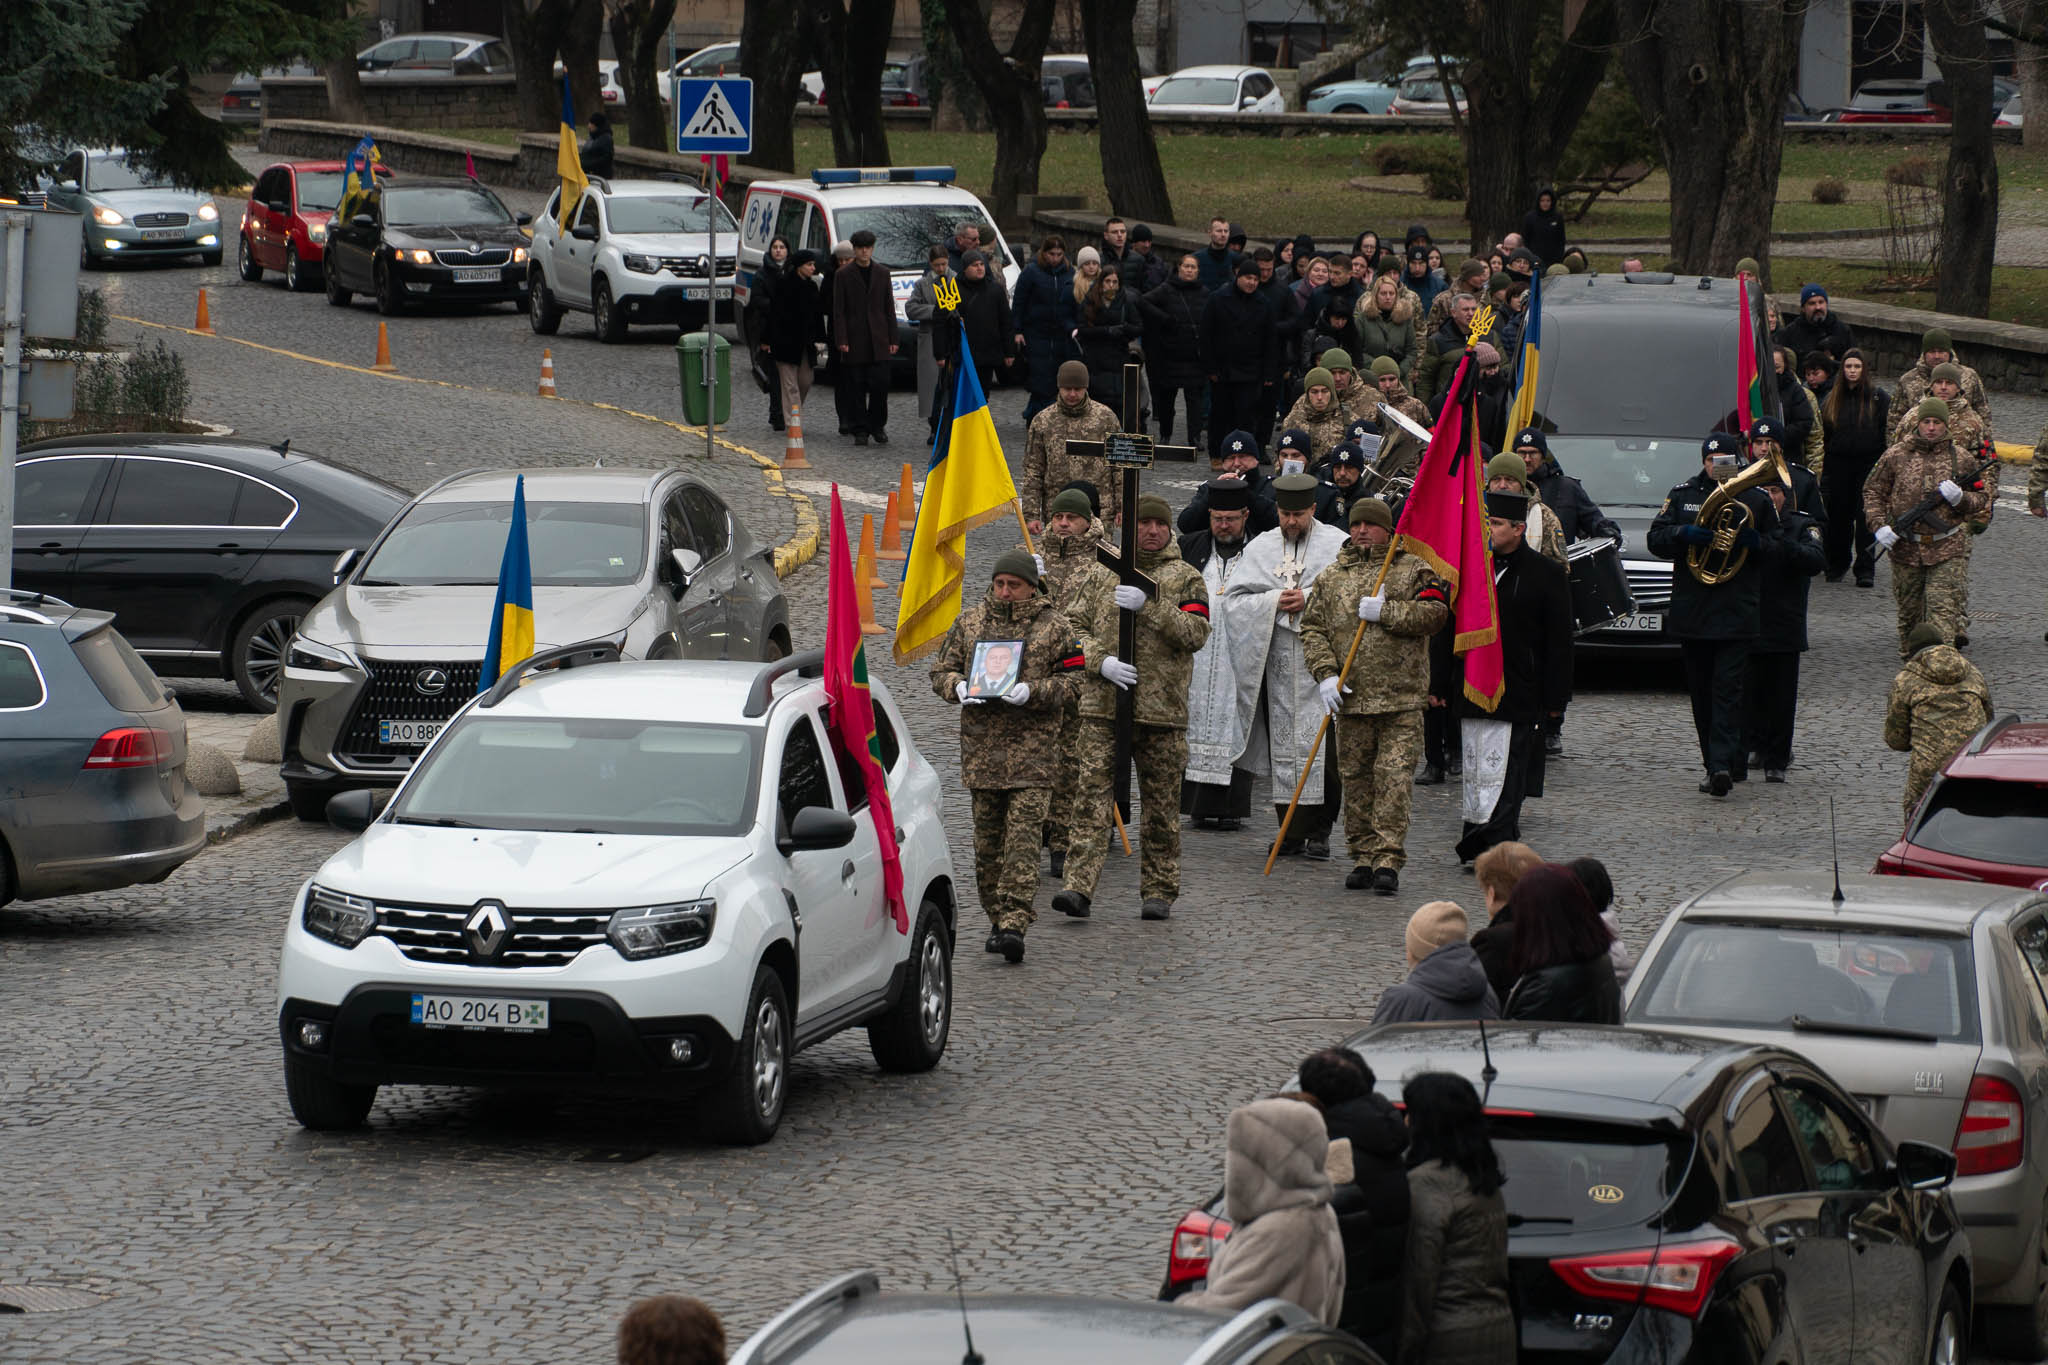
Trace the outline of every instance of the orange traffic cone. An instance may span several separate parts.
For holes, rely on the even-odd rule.
[[[898,494],[893,491],[889,495],[882,522],[881,540],[877,553],[877,559],[901,563],[907,557],[901,543],[901,524],[898,514]]]
[[[854,568],[853,576],[856,600],[859,610],[863,636],[885,634],[884,628],[877,623],[873,605],[872,586],[876,582],[872,546],[871,515],[864,515],[863,533]]]
[[[810,469],[806,455],[800,418],[801,405],[791,407],[785,415],[786,446],[782,469]]]
[[[396,372],[396,367],[392,360],[389,344],[387,324],[380,320],[378,324],[376,354],[372,369],[378,372]]]
[[[873,589],[886,589],[890,584],[879,575],[872,514],[863,514],[859,560],[865,563],[869,586]]]
[[[206,335],[215,335],[215,330],[211,323],[206,289],[202,286],[198,292],[198,296],[195,322],[192,331]]]
[[[913,485],[911,465],[906,461],[902,466],[901,477],[895,505],[895,513],[902,533],[906,536],[914,537],[917,514]]]
[[[544,349],[538,389],[538,396],[551,399],[560,397],[557,392],[551,349]]]

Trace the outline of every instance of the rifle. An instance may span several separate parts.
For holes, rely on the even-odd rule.
[[[1890,523],[1892,530],[1903,538],[1915,527],[1934,513],[1948,506],[1946,499],[1937,490],[1912,507],[1904,514]],[[1975,484],[1982,473],[1998,463],[1998,457],[1994,451],[1987,454],[1968,472],[1954,480],[1967,490]],[[1881,545],[1873,557],[1873,562],[1884,557],[1887,552]],[[1961,530],[1967,521],[1957,523],[1956,529]],[[1986,448],[1980,446],[1980,454]]]

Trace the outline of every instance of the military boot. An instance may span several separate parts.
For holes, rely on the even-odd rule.
[[[1148,921],[1163,921],[1169,919],[1171,914],[1171,902],[1161,898],[1146,898],[1141,905],[1141,919]]]

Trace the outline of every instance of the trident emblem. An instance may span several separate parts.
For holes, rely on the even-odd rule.
[[[961,296],[957,281],[949,277],[939,279],[935,284],[936,302],[940,309],[950,312],[957,309]]]
[[[1468,350],[1476,346],[1477,342],[1471,339],[1483,337],[1492,331],[1496,318],[1496,311],[1493,305],[1489,302],[1476,313],[1468,330]]]

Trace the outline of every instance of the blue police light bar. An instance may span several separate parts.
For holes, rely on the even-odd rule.
[[[820,186],[860,184],[923,182],[928,183],[952,183],[957,177],[953,166],[914,166],[910,167],[866,167],[814,169],[811,179]]]

